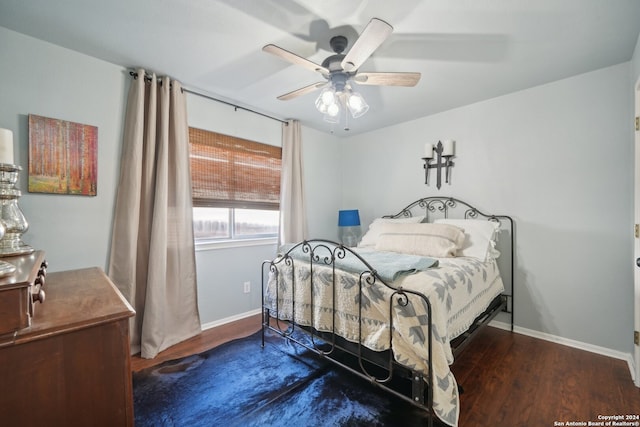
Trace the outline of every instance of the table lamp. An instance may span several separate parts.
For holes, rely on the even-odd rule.
[[[351,247],[357,246],[361,237],[361,229],[360,224],[359,211],[357,210],[339,210],[338,227],[339,225],[339,236],[341,241],[344,246]]]

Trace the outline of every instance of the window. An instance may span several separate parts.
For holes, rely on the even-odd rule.
[[[281,168],[281,148],[269,145],[191,127],[189,131],[193,201],[194,205],[193,215],[195,239],[202,241],[277,237],[279,223],[280,174]]]
[[[193,212],[194,236],[196,240],[265,238],[277,236],[279,225],[279,211],[271,210],[246,209],[234,208],[220,208],[194,207]]]

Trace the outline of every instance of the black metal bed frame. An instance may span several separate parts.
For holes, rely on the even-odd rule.
[[[396,288],[385,282],[377,273],[360,255],[339,243],[322,239],[314,239],[301,242],[273,260],[264,261],[262,265],[262,295],[263,307],[262,330],[262,347],[265,342],[265,331],[270,330],[306,348],[405,401],[426,410],[428,414],[428,426],[433,427],[433,397],[432,382],[427,379],[433,378],[431,303],[425,295],[408,289]],[[348,255],[357,257],[362,263],[363,268],[359,276],[359,297],[362,298],[363,287],[381,283],[392,291],[389,301],[389,331],[393,330],[393,318],[391,314],[394,304],[405,305],[409,303],[409,295],[422,299],[427,307],[428,323],[428,365],[427,375],[403,366],[394,360],[392,351],[393,333],[389,334],[388,350],[381,352],[371,350],[362,345],[362,305],[359,303],[358,327],[360,339],[355,344],[335,334],[335,314],[333,318],[333,332],[325,332],[287,320],[282,324],[277,312],[273,318],[270,308],[265,305],[265,288],[269,274],[278,274],[277,266],[282,263],[293,267],[295,261],[290,254],[297,248],[308,254],[312,277],[314,264],[332,268],[334,314],[335,310],[336,261]],[[514,221],[510,216],[485,214],[467,203],[451,197],[435,196],[420,199],[410,204],[398,213],[384,218],[401,218],[414,216],[413,210],[426,217],[424,222],[432,222],[433,217],[452,218],[451,213],[458,213],[455,218],[474,219],[484,219],[498,222],[503,226],[508,226],[509,237],[508,262],[509,284],[505,284],[505,292],[494,299],[487,310],[477,317],[469,329],[451,342],[453,354],[456,358],[482,328],[488,324],[500,312],[509,313],[512,332],[514,324]],[[297,338],[294,334],[296,328],[303,330],[311,339],[311,344]],[[292,310],[292,318],[295,319],[295,301]],[[292,274],[293,290],[295,290],[295,275]],[[314,325],[312,308],[310,325]],[[313,308],[313,292],[311,292],[311,305]],[[280,310],[276,299],[276,312]],[[272,318],[276,325],[271,324]]]

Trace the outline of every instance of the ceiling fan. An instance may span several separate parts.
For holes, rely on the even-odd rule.
[[[367,25],[346,54],[343,53],[348,45],[348,41],[346,37],[338,35],[331,38],[330,45],[335,54],[328,57],[320,64],[316,63],[270,43],[263,47],[263,51],[273,54],[295,65],[299,65],[313,71],[318,72],[324,77],[326,81],[317,82],[277,97],[281,100],[289,100],[317,90],[323,89],[316,101],[316,106],[329,122],[339,122],[340,111],[348,109],[354,118],[363,115],[369,108],[362,96],[353,90],[352,83],[361,85],[400,86],[410,87],[415,86],[420,79],[421,74],[416,72],[360,72],[359,68],[387,38],[394,28],[389,24],[374,17]]]

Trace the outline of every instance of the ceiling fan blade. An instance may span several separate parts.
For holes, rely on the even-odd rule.
[[[367,25],[344,58],[341,64],[342,68],[347,72],[357,70],[369,57],[387,38],[394,29],[391,25],[377,18],[373,18]]]
[[[319,72],[323,74],[329,74],[329,70],[325,68],[320,65],[313,62],[284,49],[279,47],[272,44],[268,44],[261,49],[264,51],[270,53],[283,59],[293,64],[302,66],[310,70]]]
[[[365,72],[356,74],[352,79],[357,83],[363,85],[401,86],[412,87],[418,83],[421,77],[421,73],[413,72]]]
[[[296,90],[283,95],[277,97],[277,99],[282,100],[289,100],[306,94],[314,91],[323,87],[327,86],[329,84],[326,82],[319,82],[312,84]]]

